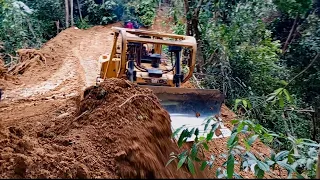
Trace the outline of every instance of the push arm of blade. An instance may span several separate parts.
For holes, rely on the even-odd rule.
[[[191,62],[189,66],[189,71],[187,76],[183,79],[182,83],[184,83],[189,80],[192,76],[194,71],[196,59],[196,55],[197,47],[196,43],[192,46],[191,55],[192,53],[191,58]]]
[[[108,58],[108,61],[105,63],[107,63],[106,67],[104,71],[103,79],[105,79],[107,75],[108,70],[109,72],[109,65],[111,60],[112,62],[112,59],[114,56],[116,52],[116,45],[119,33],[115,33],[114,38],[114,40],[111,54]]]
[[[127,44],[127,40],[126,31],[122,29],[121,31],[120,29],[120,33],[122,37],[122,46],[121,59],[120,74],[117,76],[121,77],[125,74],[126,68],[126,58]]]

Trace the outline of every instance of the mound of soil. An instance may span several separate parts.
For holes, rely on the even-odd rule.
[[[39,66],[37,65],[44,66],[46,63],[46,58],[39,50],[33,49],[19,49],[17,52],[19,56],[19,64],[18,64],[11,69],[10,70],[10,74],[14,75],[23,74],[24,74],[25,71],[32,67]]]
[[[151,90],[137,87],[126,80],[116,79],[109,79],[100,85],[91,87],[85,90],[83,99],[79,104],[78,112],[71,117],[59,117],[46,124],[42,130],[38,132],[38,138],[25,136],[23,130],[16,127],[0,128],[0,178],[115,178],[202,178],[207,177],[199,171],[195,177],[187,173],[186,167],[176,170],[176,162],[165,167],[171,152],[179,152],[177,145],[171,140],[171,130],[169,114],[161,107],[156,97]]]
[[[13,83],[17,83],[13,81],[16,81],[16,78],[12,77],[14,76],[9,75],[8,70],[5,66],[5,65],[2,59],[0,59],[0,89],[2,89],[2,90],[7,88],[7,87]]]
[[[4,65],[4,63],[2,59],[0,59],[0,78],[4,78],[7,72],[7,70]]]

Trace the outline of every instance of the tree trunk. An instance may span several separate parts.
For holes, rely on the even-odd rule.
[[[199,30],[199,15],[202,3],[203,3],[203,0],[200,0],[197,5],[193,13],[192,20],[191,19],[193,34],[195,35],[197,42],[197,62],[197,71],[198,73],[202,73],[203,69],[204,61],[204,56],[202,48],[201,35],[200,31]]]
[[[312,140],[317,141],[319,142],[320,140],[320,133],[319,129],[320,125],[320,103],[317,103],[317,99],[316,102],[314,106],[314,109],[315,111],[312,118],[313,133],[312,136],[313,136]]]
[[[83,21],[81,9],[81,6],[79,0],[77,0],[77,3],[79,12],[80,20]]]
[[[297,22],[299,17],[299,14],[298,14],[295,19],[289,34],[285,43],[282,50],[283,55],[286,51],[292,36],[294,31],[295,31]]]
[[[69,5],[68,4],[69,0],[65,0],[65,19],[66,23],[65,21],[66,25],[66,28],[70,27],[69,26]]]
[[[188,14],[190,10],[189,4],[188,0],[184,0],[184,6],[186,18],[186,34],[187,36],[191,36],[193,35],[192,30],[192,23],[190,18],[188,18]]]
[[[60,25],[60,21],[58,20],[59,21],[55,21],[56,26],[57,30],[57,36],[59,33],[60,27],[59,23]]]
[[[73,14],[74,16],[74,10],[73,5],[74,7],[74,1],[72,0],[70,0],[70,13],[71,11],[70,16],[71,22],[71,26],[74,26],[74,19]]]

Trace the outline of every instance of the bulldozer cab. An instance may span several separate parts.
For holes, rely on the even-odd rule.
[[[195,38],[191,36],[186,36],[149,31],[114,27],[112,28],[114,35],[112,51],[107,55],[100,57],[101,67],[100,79],[111,78],[125,78],[141,87],[151,89],[160,100],[163,107],[169,112],[172,122],[173,131],[183,125],[187,125],[189,128],[202,127],[205,120],[220,113],[221,106],[224,100],[224,97],[219,90],[197,89],[187,89],[179,87],[192,77],[195,65],[196,53],[197,48]]]

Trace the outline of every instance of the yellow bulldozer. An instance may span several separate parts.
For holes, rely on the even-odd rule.
[[[192,77],[195,66],[197,46],[195,38],[191,36],[187,36],[135,29],[112,27],[114,39],[111,52],[106,55],[100,56],[99,61],[101,63],[100,80],[108,78],[125,78],[142,87],[151,89],[160,100],[163,107],[169,112],[172,122],[172,127],[175,129],[183,125],[190,127],[198,127],[208,117],[214,116],[220,112],[221,106],[224,100],[224,97],[219,90],[199,89],[181,88],[181,85],[186,82]]]

